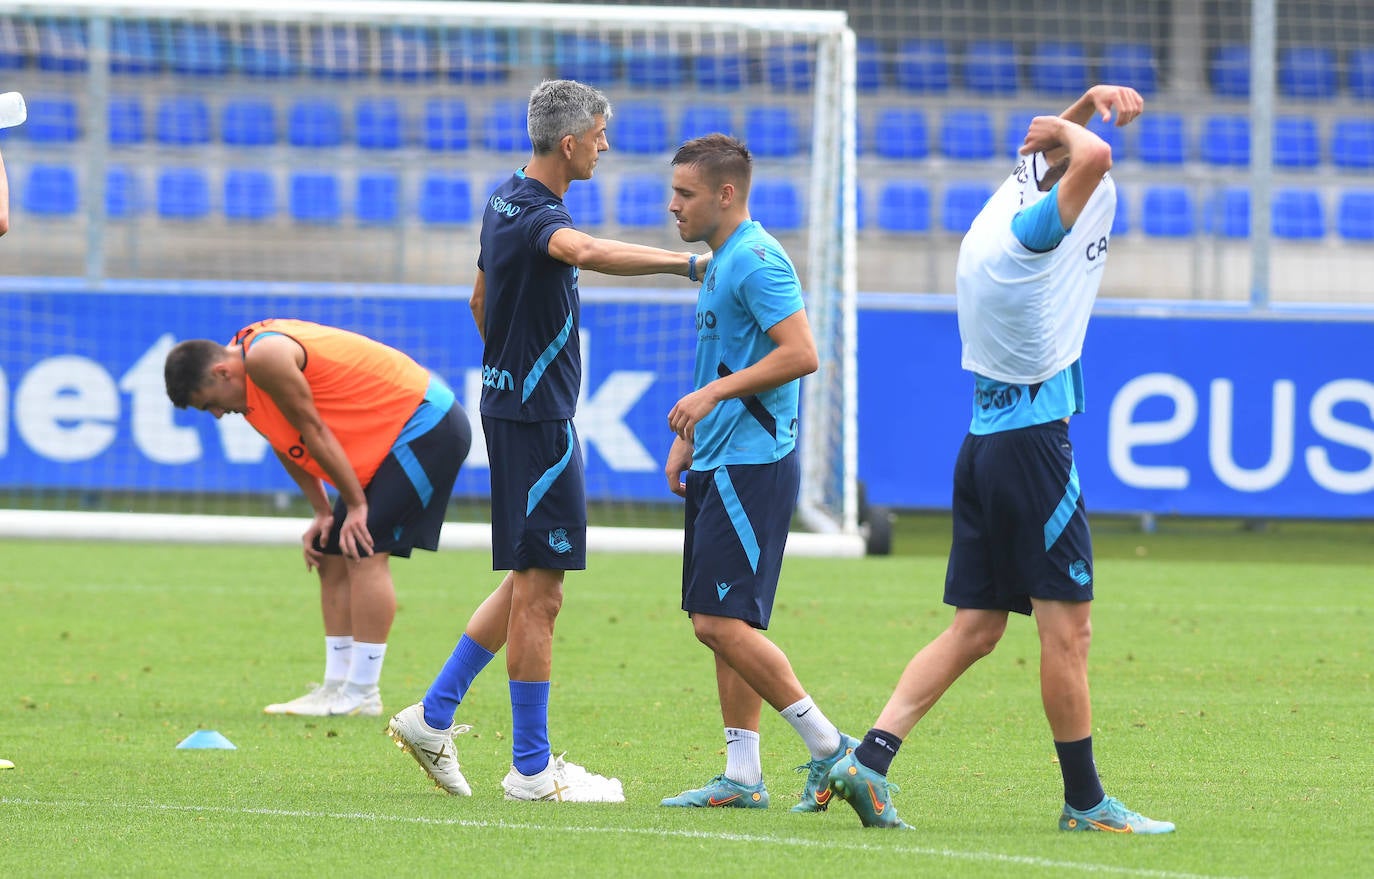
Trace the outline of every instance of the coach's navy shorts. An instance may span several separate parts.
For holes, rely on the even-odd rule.
[[[521,422],[483,416],[482,420],[488,452],[491,477],[493,570],[524,570],[531,568],[558,570],[583,570],[586,566],[586,529],[587,523],[583,458],[572,420]]]
[[[472,439],[471,426],[466,412],[446,387],[431,385],[431,391],[376,472],[364,492],[368,505],[368,530],[373,538],[373,551],[403,558],[409,557],[414,546],[431,551],[437,550],[441,528],[459,469],[469,452]],[[326,554],[341,554],[339,538],[348,507],[340,499],[335,503],[333,527],[322,549]]]
[[[700,613],[743,620],[759,630],[768,628],[790,524],[800,484],[800,463],[795,449],[779,461],[767,464],[722,466],[710,471],[687,470],[682,609],[690,614]]]
[[[1032,613],[1031,598],[1066,601],[1088,601],[1093,599],[1093,562],[1091,537],[1066,422],[1055,422],[987,435],[966,435],[955,465],[953,501],[953,539],[947,571],[944,602],[959,608],[1006,610],[1024,614]]]

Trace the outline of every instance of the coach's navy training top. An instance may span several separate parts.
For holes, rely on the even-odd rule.
[[[580,312],[578,269],[548,255],[548,241],[556,230],[574,225],[561,199],[540,182],[527,177],[521,169],[490,195],[482,219],[478,267],[484,272],[486,289],[482,393],[480,411],[485,416],[524,422],[571,419],[575,414],[581,378],[579,339]]]

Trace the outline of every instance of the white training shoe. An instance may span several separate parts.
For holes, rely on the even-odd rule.
[[[425,722],[422,703],[416,703],[396,714],[389,721],[386,732],[399,748],[409,753],[439,788],[454,796],[470,796],[472,792],[469,784],[462,774],[457,758],[454,737],[469,731],[471,726],[455,724],[445,731],[434,730]]]
[[[525,776],[512,767],[503,781],[506,800],[620,803],[625,801],[621,781],[594,774],[579,765],[565,761],[563,755],[551,758],[545,769],[534,776]]]
[[[330,706],[329,715],[343,715],[376,717],[382,715],[383,707],[378,687],[374,686],[368,689],[359,689],[350,684],[345,684],[337,690]]]
[[[265,714],[280,715],[313,716],[328,716],[332,705],[338,692],[344,685],[344,681],[326,681],[308,693],[288,702],[270,704],[263,709]]]

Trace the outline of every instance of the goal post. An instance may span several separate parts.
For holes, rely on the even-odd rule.
[[[720,129],[742,137],[755,155],[753,215],[780,239],[797,265],[820,356],[819,371],[803,380],[797,552],[850,555],[864,552],[858,516],[856,410],[856,39],[843,11],[380,0],[53,0],[0,4],[0,84],[30,96],[31,120],[2,141],[13,192],[23,208],[2,245],[10,278],[0,279],[0,321],[15,342],[0,353],[0,509],[0,534],[157,532],[166,521],[113,525],[116,510],[175,516],[180,530],[224,533],[219,514],[272,511],[293,488],[242,429],[173,410],[157,397],[158,353],[181,338],[224,338],[254,318],[288,316],[333,323],[393,344],[447,379],[472,414],[481,347],[467,317],[482,205],[492,185],[528,158],[523,109],[531,89],[545,78],[575,78],[602,89],[612,102],[611,151],[591,181],[575,181],[566,201],[577,225],[594,235],[683,249],[666,210],[673,149],[686,138]],[[663,488],[664,414],[692,381],[691,291],[666,279],[622,279],[582,274],[585,382],[577,424],[587,449],[592,525],[603,549],[661,548],[674,503]],[[459,481],[454,528],[480,509],[487,489],[485,451],[479,439]],[[464,540],[484,540],[481,519]]]

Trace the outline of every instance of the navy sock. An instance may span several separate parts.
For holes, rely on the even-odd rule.
[[[465,696],[475,678],[495,656],[468,636],[464,634],[422,700],[425,722],[433,729],[446,730],[453,722],[457,707]]]
[[[885,776],[902,743],[902,739],[877,727],[870,729],[855,752],[856,760],[866,767]]]
[[[1063,777],[1065,802],[1074,809],[1086,811],[1100,804],[1105,797],[1093,758],[1092,740],[1091,736],[1078,741],[1054,743]]]
[[[527,682],[511,680],[509,684],[513,719],[512,746],[514,767],[522,774],[528,776],[534,775],[544,770],[548,764],[551,754],[547,725],[550,682]]]

